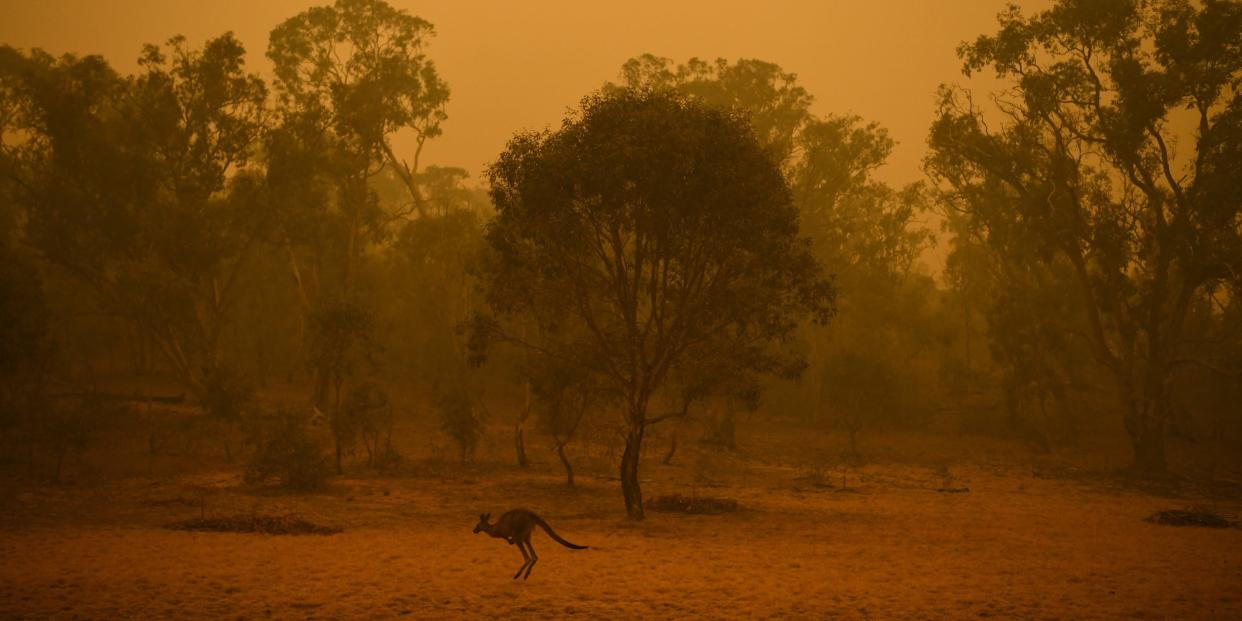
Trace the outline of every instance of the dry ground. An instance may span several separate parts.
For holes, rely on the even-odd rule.
[[[0,619],[215,619],[554,618],[769,618],[1242,619],[1242,530],[1159,527],[1142,520],[1154,511],[1203,501],[1194,489],[1142,487],[1114,477],[1076,476],[1033,464],[1002,445],[970,450],[952,466],[953,485],[970,487],[969,493],[941,493],[943,466],[882,459],[845,479],[853,491],[840,492],[839,472],[828,468],[830,487],[819,485],[782,445],[806,435],[790,432],[738,456],[686,449],[667,467],[650,458],[644,472],[647,495],[676,492],[735,497],[745,509],[729,516],[694,516],[654,513],[641,525],[620,519],[618,485],[584,465],[578,490],[567,490],[552,459],[526,472],[491,462],[466,467],[420,462],[390,476],[347,476],[320,494],[294,495],[245,488],[233,470],[52,486],[9,480],[0,487]],[[517,549],[470,531],[480,512],[497,514],[516,505],[540,511],[565,538],[593,549],[568,551],[538,533],[533,540],[541,558],[527,583],[509,580],[521,561]],[[161,527],[178,518],[246,513],[293,514],[346,530],[333,536],[277,536],[180,532]],[[1238,513],[1237,497],[1218,506],[1223,513]]]

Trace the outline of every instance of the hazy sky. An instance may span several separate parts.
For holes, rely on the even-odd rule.
[[[554,125],[581,96],[616,76],[625,59],[648,52],[682,61],[691,57],[760,58],[797,73],[802,84],[816,97],[815,112],[853,113],[885,125],[899,144],[881,178],[899,183],[918,179],[937,84],[962,80],[954,51],[959,42],[995,30],[995,18],[1006,0],[779,0],[764,2],[723,0],[599,2],[553,0],[428,2],[389,0],[393,4],[431,21],[438,31],[428,50],[452,90],[444,134],[426,148],[427,163],[465,167],[476,177],[516,130]],[[248,48],[251,66],[266,74],[269,64],[264,56],[269,31],[282,20],[324,0],[221,0],[196,2],[160,0],[4,0],[0,15],[0,42],[22,48],[41,47],[50,52],[99,53],[122,71],[134,71],[141,44],[184,33],[193,44],[232,29]],[[1046,0],[1027,0],[1018,4],[1039,8]]]

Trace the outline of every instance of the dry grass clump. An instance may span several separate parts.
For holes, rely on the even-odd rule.
[[[196,518],[172,523],[166,527],[173,530],[217,532],[250,533],[277,535],[330,535],[340,533],[343,529],[315,524],[292,515],[275,516],[259,515],[238,515],[228,517]]]
[[[732,499],[695,496],[686,496],[679,494],[673,494],[652,498],[647,501],[646,506],[653,511],[676,512],[691,514],[718,514],[737,511],[739,507],[738,502]]]
[[[1192,508],[1188,509],[1160,511],[1148,517],[1146,521],[1157,524],[1176,526],[1190,526],[1212,528],[1230,528],[1238,525],[1209,509],[1201,508]]]

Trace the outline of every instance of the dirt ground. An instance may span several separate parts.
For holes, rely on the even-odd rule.
[[[244,487],[235,468],[50,486],[9,479],[0,488],[0,619],[113,619],[658,618],[769,618],[1242,619],[1242,529],[1173,528],[1143,521],[1152,512],[1204,502],[1201,491],[1175,484],[1165,487],[1030,463],[1002,445],[968,453],[950,465],[881,459],[857,471],[797,467],[795,452],[780,449],[796,435],[765,438],[737,455],[685,448],[668,467],[649,457],[643,473],[646,495],[681,493],[736,498],[743,510],[727,515],[697,516],[652,512],[642,524],[622,520],[619,491],[603,467],[581,466],[578,489],[567,489],[552,456],[527,471],[483,460],[473,467],[423,461],[384,476],[357,473],[338,479],[323,493],[298,495]],[[510,580],[522,560],[516,547],[470,532],[478,515],[519,506],[534,509],[570,541],[591,547],[580,552],[561,548],[540,532],[533,540],[540,558],[528,582]],[[327,537],[182,532],[163,527],[176,519],[246,513],[289,514],[345,530]],[[1237,497],[1218,502],[1218,510],[1237,517]],[[938,492],[948,482],[969,492]]]

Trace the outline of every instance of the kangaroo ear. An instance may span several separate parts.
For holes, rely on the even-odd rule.
[[[487,513],[483,515],[483,520],[486,521],[489,519],[490,519],[490,513]]]

